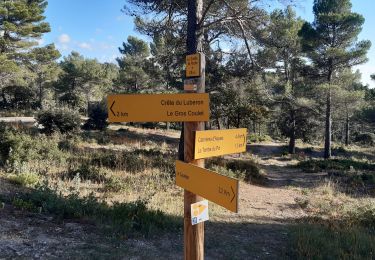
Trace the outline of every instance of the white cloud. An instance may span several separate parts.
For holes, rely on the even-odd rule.
[[[84,42],[80,43],[79,42],[78,46],[83,49],[92,50],[92,46],[88,43]]]
[[[59,43],[64,44],[66,44],[70,42],[71,40],[70,36],[67,34],[61,34],[58,39]]]
[[[45,42],[44,39],[39,39],[37,40],[38,46],[42,46]]]
[[[368,84],[371,88],[375,88],[375,81],[372,80],[370,76],[373,74],[375,74],[375,65],[371,63],[366,64],[354,67],[355,71],[356,69],[360,70],[360,71],[362,75],[362,83],[364,84]]]

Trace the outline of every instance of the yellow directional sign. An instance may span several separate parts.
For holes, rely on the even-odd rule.
[[[186,76],[187,78],[192,77],[200,77],[201,75],[201,64],[200,55],[202,54],[196,53],[198,54],[187,55],[186,58]]]
[[[196,93],[189,94],[146,94],[124,95],[112,95],[108,96],[108,115],[110,122],[184,122],[207,121],[209,120],[209,95],[205,93],[200,94]]]
[[[241,153],[246,151],[246,143],[247,131],[246,127],[241,129],[216,130],[204,131],[196,131],[195,138],[195,147],[194,158],[197,159],[205,158],[223,155],[228,154]]]
[[[198,167],[194,165],[185,163],[181,161],[176,161],[176,185],[215,203],[221,205],[229,210],[234,212],[238,212],[238,180],[224,176],[214,172]]]

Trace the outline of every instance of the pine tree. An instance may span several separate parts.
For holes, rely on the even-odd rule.
[[[117,59],[120,69],[119,82],[124,86],[127,91],[138,91],[146,87],[149,79],[147,74],[146,69],[148,62],[147,58],[149,57],[150,53],[150,48],[146,42],[133,36],[129,36],[126,42],[123,43],[123,48],[119,48],[120,53],[123,54],[123,57]]]
[[[45,93],[46,84],[56,80],[60,71],[59,67],[56,60],[61,57],[60,52],[56,49],[54,44],[50,44],[44,47],[34,48],[31,53],[32,61],[30,68],[36,75],[35,83],[36,83],[38,95],[38,104],[40,108],[43,108],[43,101]]]
[[[18,85],[24,82],[21,80],[29,74],[28,70],[24,65],[29,62],[30,58],[29,52],[31,47],[37,45],[37,40],[45,33],[50,31],[49,23],[43,22],[45,18],[43,14],[47,5],[47,0],[2,0],[0,3],[0,87],[2,95],[2,103],[7,103],[4,92],[4,88],[10,85]]]
[[[371,45],[370,41],[357,41],[357,37],[361,31],[364,20],[363,16],[351,11],[352,6],[350,0],[314,0],[314,4],[313,8],[315,19],[313,23],[305,23],[300,33],[303,39],[303,48],[315,68],[323,83],[327,83],[326,100],[325,144],[324,158],[331,158],[332,118],[332,85],[339,72],[344,69],[363,63],[367,61],[366,55]]]
[[[8,58],[20,58],[24,53],[23,51],[37,44],[36,40],[40,38],[43,34],[50,31],[50,27],[48,23],[42,21],[46,18],[43,14],[47,5],[47,0],[4,0],[0,2],[0,54],[4,54],[8,55]]]

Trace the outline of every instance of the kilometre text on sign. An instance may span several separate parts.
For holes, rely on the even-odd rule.
[[[219,174],[191,164],[185,163],[181,161],[176,161],[176,185],[202,197],[217,204],[222,206],[234,212],[238,212],[238,180],[224,176]]]
[[[191,94],[147,94],[125,95],[112,95],[108,96],[108,113],[110,122],[182,122],[205,121],[209,120],[209,94],[201,94],[193,93]]]
[[[230,154],[241,153],[246,151],[247,138],[247,131],[246,127],[241,129],[213,130],[205,131],[195,131],[195,147],[194,158],[197,159],[206,158],[223,155]]]

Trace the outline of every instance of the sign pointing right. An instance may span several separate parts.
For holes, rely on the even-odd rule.
[[[228,154],[232,154],[246,152],[247,136],[247,131],[246,127],[241,129],[214,130],[202,131],[196,131],[195,138],[195,147],[194,158],[197,159],[205,158],[224,155]]]
[[[224,207],[229,210],[234,212],[238,212],[238,180],[228,177],[219,174],[191,164],[185,163],[181,161],[176,161],[176,185],[198,195],[202,196],[202,197]]]

